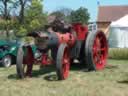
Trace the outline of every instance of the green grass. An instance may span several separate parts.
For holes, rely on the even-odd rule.
[[[70,75],[68,79],[63,81],[57,81],[54,67],[51,67],[43,68],[39,70],[39,68],[37,65],[34,67],[33,76],[32,78],[27,78],[23,80],[21,80],[17,79],[16,74],[15,65],[7,69],[8,68],[0,68],[0,96],[128,96],[128,60],[108,60],[108,64],[104,70],[95,72],[85,72],[85,70],[77,67],[72,67],[70,73]]]

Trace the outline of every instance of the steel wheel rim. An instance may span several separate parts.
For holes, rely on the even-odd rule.
[[[62,60],[62,70],[63,78],[66,79],[67,78],[69,74],[70,64],[70,58],[68,48],[66,46],[66,50],[65,48]]]
[[[101,32],[99,31],[96,36],[94,40],[92,51],[93,61],[97,70],[99,70],[103,69],[106,64],[107,55],[108,51],[108,47],[107,42],[105,35]]]

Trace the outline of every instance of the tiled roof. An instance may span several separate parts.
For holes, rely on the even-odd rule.
[[[98,16],[97,21],[100,22],[109,22],[117,20],[122,17],[126,15],[127,13],[128,15],[128,5],[124,5],[126,6],[99,6],[98,11]]]

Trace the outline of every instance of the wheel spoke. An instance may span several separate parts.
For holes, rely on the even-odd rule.
[[[100,48],[101,47],[100,40],[98,36],[96,36],[96,42],[97,48]]]
[[[108,48],[104,47],[100,49],[100,51],[105,52],[108,50],[106,49]]]

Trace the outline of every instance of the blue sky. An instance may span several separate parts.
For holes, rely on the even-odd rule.
[[[89,21],[95,21],[97,17],[97,11],[98,11],[97,9],[98,5],[97,1],[101,2],[100,3],[100,5],[128,5],[128,0],[44,0],[43,2],[44,6],[44,10],[48,12],[52,12],[53,11],[63,7],[74,9],[78,9],[80,6],[85,7],[87,8],[91,16],[91,20]]]

